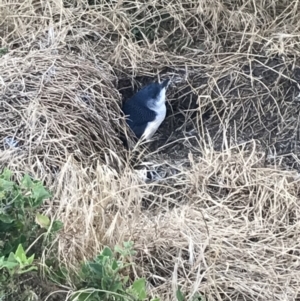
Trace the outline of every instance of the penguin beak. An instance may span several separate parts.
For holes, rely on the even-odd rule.
[[[170,83],[170,79],[167,79],[165,80],[160,84],[163,90],[164,87],[165,88],[167,89]]]

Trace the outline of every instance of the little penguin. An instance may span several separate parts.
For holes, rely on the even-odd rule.
[[[127,123],[138,139],[149,141],[155,133],[165,118],[166,116],[166,91],[170,83],[170,79],[167,79],[160,83],[152,83],[146,86],[125,102],[122,108],[123,112],[127,117],[126,119]]]

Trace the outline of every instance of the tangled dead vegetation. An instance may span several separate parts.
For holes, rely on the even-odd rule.
[[[0,94],[0,165],[9,167],[20,174],[27,172],[44,181],[54,192],[54,202],[44,209],[49,215],[55,215],[64,222],[64,230],[58,238],[60,259],[75,269],[79,260],[93,256],[106,244],[113,245],[128,239],[133,240],[138,251],[134,273],[147,277],[149,293],[159,295],[164,300],[175,300],[176,286],[181,285],[191,298],[197,291],[208,300],[298,300],[300,283],[299,224],[299,137],[300,21],[298,15],[300,4],[297,0],[263,1],[235,1],[211,0],[197,1],[106,1],[102,0],[54,1],[17,1],[3,0],[0,4]],[[172,77],[173,85],[169,91],[168,116],[157,134],[157,139],[138,157],[140,162],[160,175],[160,180],[145,182],[129,163],[132,154],[123,147],[119,137],[128,133],[120,111],[121,99],[127,98],[140,86],[159,77]]]
[[[68,57],[67,53],[53,54],[49,51],[33,52],[26,55],[14,51],[13,55],[7,55],[0,66],[5,84],[3,88],[1,128],[1,136],[4,150],[13,146],[19,163],[11,162],[11,165],[20,164],[31,167],[30,173],[37,172],[42,177],[48,174],[56,174],[71,155],[84,166],[92,165],[94,159],[105,161],[109,156],[122,157],[121,142],[117,134],[124,128],[119,107],[119,94],[113,86],[114,76],[105,68],[93,66],[88,60],[83,60],[76,56]]]
[[[70,191],[63,190],[64,196],[57,206],[59,216],[66,217],[65,233],[60,238],[60,246],[67,261],[79,254],[81,258],[99,247],[100,242],[106,241],[113,245],[128,239],[134,240],[137,251],[135,273],[140,276],[146,276],[150,283],[150,291],[161,296],[165,300],[172,300],[176,287],[180,284],[188,293],[191,298],[195,292],[199,292],[209,300],[243,300],[258,300],[275,298],[275,300],[297,300],[300,277],[299,268],[299,220],[300,216],[299,197],[299,175],[295,172],[282,171],[271,166],[265,166],[265,156],[253,142],[220,153],[208,152],[202,157],[189,157],[190,166],[186,168],[182,167],[179,175],[160,184],[154,183],[147,185],[131,172],[121,175],[108,168],[100,166],[94,172],[95,181],[89,182],[90,178],[81,174],[81,170],[66,170],[62,176],[69,180]],[[80,180],[81,185],[76,194],[70,189],[77,186]],[[175,184],[168,187],[168,181]],[[81,184],[85,177],[85,184]]]

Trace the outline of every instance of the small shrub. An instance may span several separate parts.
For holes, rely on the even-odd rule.
[[[39,220],[42,217],[36,215],[38,209],[46,199],[51,197],[50,193],[43,187],[42,183],[38,181],[34,181],[26,174],[22,179],[20,185],[11,180],[12,176],[12,172],[6,169],[0,175],[0,241],[1,245],[0,250],[0,256],[8,256],[11,252],[15,252],[20,244],[25,248],[27,248],[33,240],[38,237],[39,232],[39,226],[35,221],[35,219]]]
[[[105,247],[101,253],[92,261],[84,263],[81,270],[80,284],[78,286],[78,291],[73,295],[72,300],[75,301],[94,301],[98,300],[105,301],[115,300],[119,301],[134,300],[142,301],[147,298],[145,278],[137,278],[130,286],[129,282],[128,269],[132,264],[130,261],[130,256],[135,254],[132,242],[125,242],[122,248],[116,246],[113,252],[109,247]],[[159,301],[155,299],[151,301]]]
[[[10,276],[14,276],[16,274],[22,274],[35,270],[37,270],[37,267],[33,265],[34,255],[27,257],[25,252],[21,244],[20,244],[17,249],[15,253],[11,252],[7,259],[5,256],[0,257],[0,270],[4,268],[6,268]]]
[[[52,196],[44,187],[41,182],[33,180],[26,174],[18,184],[12,180],[12,172],[6,169],[0,175],[0,289],[0,300],[15,300],[16,297],[24,294],[23,289],[20,283],[20,277],[25,274],[26,279],[27,273],[38,272],[39,260],[34,260],[37,254],[42,253],[44,245],[52,239],[52,233],[57,231],[62,227],[62,223],[58,221],[52,221],[47,217],[37,212],[45,200]],[[27,255],[24,249],[30,247],[31,254]],[[46,237],[43,241],[39,240],[40,237]],[[47,232],[51,235],[40,235]],[[34,247],[31,246],[34,241]]]

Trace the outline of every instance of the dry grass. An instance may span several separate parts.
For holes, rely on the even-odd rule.
[[[192,296],[197,290],[209,300],[299,300],[300,274],[299,234],[300,230],[299,173],[299,90],[300,20],[298,16],[300,5],[299,0],[259,1],[208,0],[200,1],[97,1],[96,5],[83,1],[19,1],[1,0],[0,5],[0,26],[1,48],[9,51],[0,58],[0,142],[0,165],[9,167],[19,173],[27,172],[45,181],[55,194],[54,203],[44,210],[64,221],[65,228],[58,239],[60,258],[73,269],[81,258],[89,258],[97,253],[104,244],[114,245],[128,239],[134,240],[137,251],[135,274],[147,276],[150,294],[158,294],[164,300],[175,300],[174,292],[179,283]],[[145,183],[137,171],[128,164],[131,155],[122,146],[119,136],[126,133],[120,112],[121,96],[129,97],[133,87],[161,76],[173,76],[175,83],[169,92],[168,117],[158,135],[162,140],[154,142],[139,158],[140,163],[147,164],[165,177],[158,181]],[[18,143],[15,147],[9,147],[7,137]]]

